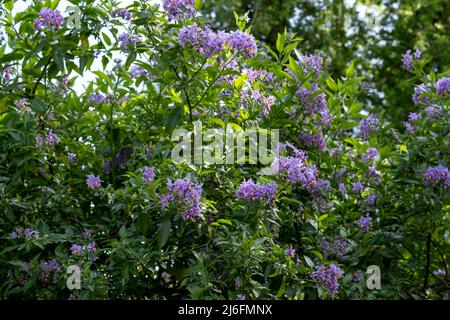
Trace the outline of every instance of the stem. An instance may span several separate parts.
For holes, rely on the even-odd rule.
[[[424,279],[423,290],[425,291],[428,285],[429,270],[430,264],[431,238],[431,233],[428,233],[426,247],[426,264],[424,274]]]
[[[45,65],[34,86],[32,92],[32,94],[34,97],[38,86],[44,75],[45,74],[48,67],[52,59],[52,53],[49,57]]]

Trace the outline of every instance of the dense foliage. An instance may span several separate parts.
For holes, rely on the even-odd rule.
[[[350,60],[341,76],[328,76],[324,58],[298,49],[305,41],[285,32],[278,33],[274,51],[254,39],[245,17],[236,15],[235,26],[216,31],[201,13],[202,0],[164,0],[160,6],[138,1],[123,9],[108,1],[69,1],[81,9],[80,25],[68,24],[69,14],[58,11],[58,1],[34,1],[26,10],[13,13],[14,1],[1,1],[0,78],[0,295],[2,299],[338,299],[423,298],[446,299],[450,297],[449,261],[450,205],[449,140],[450,70],[431,71],[428,67],[435,57],[416,48],[401,53],[395,68],[404,75],[409,104],[414,112],[405,115],[400,127],[393,124],[378,108],[366,108],[360,99],[363,80]],[[193,130],[200,120],[203,132],[231,127],[236,135],[250,128],[268,131],[279,128],[279,156],[273,162],[279,167],[276,175],[261,175],[261,163],[176,163],[171,154],[178,142],[170,138],[175,129]],[[368,266],[379,266],[381,273],[381,289],[370,290],[366,285]],[[67,269],[75,265],[81,269],[81,289],[69,289]],[[90,70],[97,76],[83,91],[75,87],[75,80]],[[231,149],[218,156],[223,158],[237,150]]]

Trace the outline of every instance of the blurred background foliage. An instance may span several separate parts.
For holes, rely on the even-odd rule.
[[[414,108],[411,98],[412,90],[411,84],[404,80],[409,76],[400,67],[402,53],[411,48],[417,48],[424,51],[426,57],[433,58],[433,63],[429,65],[430,71],[445,70],[450,67],[450,0],[399,0],[395,1],[353,0],[242,0],[222,1],[218,0],[204,1],[203,13],[211,17],[217,28],[232,28],[235,24],[234,11],[240,14],[247,12],[252,26],[252,33],[257,39],[266,43],[274,49],[278,33],[282,33],[286,25],[289,32],[294,32],[303,40],[299,47],[303,53],[318,53],[325,59],[328,72],[335,76],[344,74],[349,61],[355,60],[359,73],[366,77],[365,92],[359,97],[365,100],[367,106],[377,112],[385,112],[392,122],[402,129],[401,122]],[[370,74],[363,70],[371,70]]]

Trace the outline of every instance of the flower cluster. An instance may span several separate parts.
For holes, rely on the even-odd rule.
[[[370,133],[373,132],[377,131],[378,127],[380,124],[380,122],[377,115],[375,114],[370,114],[367,118],[360,121],[360,125],[359,128],[361,137],[363,140],[367,140],[367,137],[368,139]]]
[[[182,214],[182,218],[185,220],[198,220],[201,216],[202,210],[200,205],[200,201],[202,190],[201,186],[193,183],[187,179],[179,179],[174,182],[172,182],[169,178],[168,182],[168,186],[169,194],[162,195],[161,202],[161,206],[163,207],[167,206],[170,200],[186,208]]]
[[[60,143],[60,138],[50,130],[47,132],[47,136],[46,134],[45,139],[40,135],[35,136],[36,144],[39,146],[43,145],[45,141],[46,146],[47,145],[53,145],[58,143],[59,141]]]
[[[124,9],[121,9],[114,11],[112,15],[114,17],[120,17],[126,20],[130,21],[132,19],[132,15],[131,14],[128,10]]]
[[[226,45],[234,52],[238,52],[247,58],[253,57],[257,51],[255,40],[252,36],[239,30],[232,33],[231,34],[220,30],[215,32],[208,28],[203,30],[195,23],[191,25],[183,27],[180,31],[178,36],[178,40],[181,46],[186,47],[188,43],[206,58],[211,58],[213,55],[218,54],[224,50]]]
[[[309,114],[313,115],[317,113],[323,114],[328,111],[327,107],[327,103],[326,94],[324,93],[317,94],[320,89],[316,83],[310,83],[311,89],[309,89],[303,86],[297,90],[296,94],[300,99],[303,106]],[[331,125],[331,123],[326,123],[327,126]]]
[[[194,5],[195,4],[195,0],[164,0],[163,3],[163,8],[168,14],[169,21],[170,20],[179,20],[179,19],[184,17],[185,14],[187,18],[188,17],[191,18],[195,16],[196,12]]]
[[[89,174],[87,179],[86,181],[89,188],[93,190],[99,189],[101,186],[101,182],[102,182],[99,176],[94,176],[93,174]]]
[[[306,72],[312,72],[317,76],[318,76],[323,66],[323,58],[317,55],[313,55],[309,54],[310,55],[303,55],[300,60],[301,63],[303,67]]]
[[[402,55],[402,60],[403,66],[402,64],[403,69],[408,70],[406,71],[411,71],[413,70],[413,66],[412,64],[413,62],[411,54],[411,50],[407,50],[405,54]],[[414,53],[414,59],[419,59],[421,55],[421,52],[418,48]]]
[[[255,56],[257,51],[257,47],[255,42],[255,38],[251,35],[244,32],[240,30],[238,30],[229,35],[227,43],[233,51],[241,53],[248,58]]]
[[[40,10],[39,15],[34,21],[34,28],[37,30],[42,30],[42,28],[51,28],[55,30],[58,30],[64,22],[64,18],[58,10],[52,10],[48,8],[44,8]]]
[[[128,47],[131,46],[135,47],[140,38],[139,35],[133,35],[133,36],[126,32],[124,32],[119,35],[118,40],[120,41],[120,45],[118,46],[123,49]]]
[[[323,254],[325,258],[330,255],[334,255],[338,257],[344,256],[347,245],[347,244],[340,236],[336,236],[330,241],[332,242],[328,242],[325,238],[320,241],[323,250]]]
[[[424,176],[424,179],[427,183],[432,184],[442,183],[445,188],[448,189],[450,188],[450,171],[445,167],[441,165],[439,165],[439,166],[427,168],[426,172]]]
[[[317,149],[321,151],[325,148],[326,144],[325,140],[323,136],[322,131],[319,131],[319,132],[311,134],[307,132],[304,132],[299,135],[299,140],[304,146],[308,147],[312,147]]]
[[[142,67],[137,65],[133,65],[130,69],[129,73],[130,77],[135,78],[137,78],[142,76],[149,77],[151,76],[151,73],[146,70]]]
[[[95,104],[99,104],[103,103],[106,99],[107,98],[103,95],[99,93],[91,93],[88,97],[88,102],[95,103]]]
[[[441,96],[450,95],[450,77],[444,77],[436,82],[435,86],[438,94]]]
[[[412,99],[414,104],[428,104],[429,102],[428,98],[424,96],[423,95],[423,94],[428,92],[428,89],[426,85],[422,83],[422,84],[419,85],[414,87],[414,94],[412,95]]]
[[[31,110],[29,106],[29,102],[28,99],[24,98],[17,100],[16,102],[16,106],[17,110],[19,113],[30,112]]]
[[[3,69],[3,74],[5,81],[9,82],[8,81],[11,79],[11,75],[13,70],[13,68],[8,66]]]
[[[344,272],[337,266],[333,264],[328,265],[330,266],[320,265],[316,267],[316,271],[312,272],[310,276],[313,280],[318,282],[327,292],[333,299],[338,292],[339,288],[339,284],[338,280],[343,276]]]
[[[69,163],[73,165],[75,163],[76,159],[76,154],[74,153],[68,153],[67,155],[67,159],[69,162]]]
[[[154,167],[149,167],[145,166],[144,168],[144,172],[143,173],[144,179],[143,179],[145,183],[150,184],[154,179],[155,175],[154,171]]]
[[[54,282],[58,276],[56,275],[62,271],[62,266],[54,259],[47,261],[42,261],[40,266],[40,270],[39,279],[44,282],[48,282],[49,277],[52,272],[53,272],[54,277],[53,278]]]
[[[285,145],[281,145],[281,149],[282,148],[290,147],[294,152],[294,156],[286,156],[288,157],[281,156],[275,160],[275,166],[282,178],[287,180],[292,183],[299,183],[305,188],[309,191],[314,191],[317,189],[318,171],[317,167],[314,164],[310,165],[307,162],[307,158],[306,154],[302,151],[288,143]]]
[[[359,230],[363,232],[367,232],[370,231],[372,224],[372,217],[368,214],[365,216],[361,216],[359,220],[357,222],[357,226]]]
[[[97,260],[97,256],[95,254],[96,250],[97,252],[97,247],[95,242],[91,242],[84,246],[84,247],[80,245],[76,244],[73,244],[71,248],[69,249],[72,255],[77,256],[79,256],[83,254],[84,253],[91,257],[91,258],[93,261]]]
[[[254,183],[251,178],[250,180],[246,181],[241,184],[236,192],[237,198],[245,200],[249,202],[256,201],[267,201],[270,205],[274,201],[276,196],[276,192],[278,187],[277,183],[273,182],[269,184],[264,184]]]
[[[379,153],[377,149],[372,147],[370,149],[369,147],[364,155],[363,153],[363,157],[364,161],[371,161],[376,159],[379,155]]]
[[[60,140],[60,138],[51,131],[53,130],[49,130],[45,138],[45,143],[48,145],[53,145],[59,142]]]
[[[27,228],[23,229],[22,227],[18,227],[12,232],[11,232],[10,236],[15,239],[18,238],[24,238],[28,240],[34,238],[36,239],[40,237],[40,232],[36,230],[30,229],[32,228]]]

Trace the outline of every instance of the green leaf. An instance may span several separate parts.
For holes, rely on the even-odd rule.
[[[245,83],[245,80],[249,77],[247,76],[249,75],[245,74],[240,76],[235,80],[234,84],[236,88],[242,87]]]
[[[349,77],[353,75],[355,67],[354,62],[353,60],[352,62],[346,71],[346,76]]]
[[[314,263],[308,256],[304,255],[304,258],[306,262],[308,265],[309,266],[312,268],[314,268]]]
[[[165,220],[160,224],[158,231],[158,240],[160,248],[161,248],[166,244],[170,234],[171,228],[171,223],[169,219]]]
[[[287,278],[283,277],[283,280],[281,285],[279,289],[277,294],[277,298],[279,298],[283,296],[286,290],[286,279]]]
[[[283,52],[284,48],[285,41],[284,34],[280,34],[279,32],[277,37],[276,44],[276,48],[279,53]]]
[[[120,228],[119,233],[119,235],[121,239],[123,239],[127,238],[128,232],[127,234],[127,229],[125,225],[124,225]]]
[[[111,89],[114,88],[114,85],[110,79],[106,74],[101,71],[94,71],[92,72],[101,78],[101,79],[105,80],[108,85]]]
[[[326,82],[328,86],[331,90],[336,91],[338,90],[338,86],[334,80],[330,77],[326,79]]]
[[[110,46],[112,42],[111,41],[109,37],[104,33],[102,31],[101,35],[102,33],[102,37],[105,42],[108,46]]]
[[[199,11],[201,9],[202,5],[202,0],[196,0],[195,3],[195,5],[194,6],[197,11]]]

